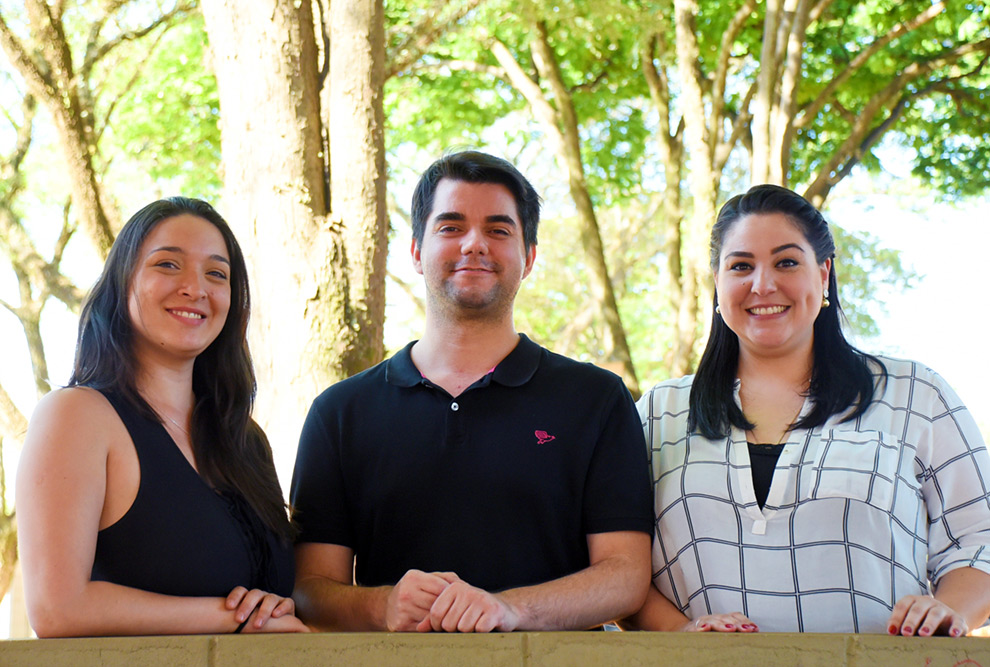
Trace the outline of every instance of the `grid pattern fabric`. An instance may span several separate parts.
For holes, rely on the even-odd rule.
[[[955,393],[938,374],[915,362],[882,358],[890,375],[867,412],[855,421],[840,423],[838,416],[816,429],[791,431],[776,467],[765,507],[761,511],[755,497],[745,432],[735,427],[726,439],[711,440],[686,432],[691,376],[658,384],[639,401],[654,481],[656,524],[653,551],[653,580],[658,589],[688,616],[741,611],[765,631],[808,632],[884,632],[894,602],[907,595],[925,595],[945,572],[968,566],[990,573],[990,456],[976,424]]]

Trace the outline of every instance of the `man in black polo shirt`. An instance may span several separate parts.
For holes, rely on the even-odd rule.
[[[296,600],[300,617],[312,626],[327,630],[460,631],[586,629],[639,610],[650,584],[650,547],[654,520],[642,428],[630,395],[615,374],[550,353],[513,329],[513,301],[535,258],[540,199],[528,181],[508,162],[482,153],[461,152],[440,159],[425,172],[414,193],[412,259],[428,290],[424,336],[385,362],[329,388],[314,401],[301,436],[290,496],[298,527]]]

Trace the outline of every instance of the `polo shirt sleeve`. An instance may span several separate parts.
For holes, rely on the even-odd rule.
[[[339,450],[340,444],[336,430],[327,423],[328,408],[325,394],[314,401],[306,419],[301,433],[290,490],[290,498],[293,521],[299,531],[296,539],[297,543],[313,542],[334,544],[354,548],[353,530],[346,512],[345,489]]]
[[[610,391],[602,397],[603,410],[601,427],[590,464],[585,486],[585,530],[586,534],[620,531],[638,531],[652,535],[654,527],[652,494],[643,428],[632,397],[619,378],[612,376],[614,380]]]

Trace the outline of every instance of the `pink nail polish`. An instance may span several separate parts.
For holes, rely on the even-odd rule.
[[[903,630],[903,634],[910,635],[914,633],[914,629],[912,627],[908,626],[904,626]]]
[[[730,630],[735,628],[736,627],[732,624],[726,624],[725,628],[730,629]]]
[[[897,633],[897,626],[891,624],[888,628],[888,634],[892,635],[896,635]]]
[[[961,632],[962,631],[958,628],[953,628],[951,631],[951,635],[955,637],[956,637],[960,636]]]

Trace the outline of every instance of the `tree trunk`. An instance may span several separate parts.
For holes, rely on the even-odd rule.
[[[707,258],[708,231],[715,220],[715,175],[712,170],[713,156],[709,145],[702,83],[699,68],[699,50],[695,27],[695,18],[698,9],[696,0],[675,0],[676,45],[679,71],[683,87],[682,97],[684,110],[686,152],[692,156],[689,186],[693,201],[693,209],[682,231],[682,258],[683,272],[680,307],[677,316],[677,336],[670,376],[676,377],[689,373],[693,369],[695,348],[698,342],[699,319],[706,310],[711,292]]]
[[[320,105],[320,77],[312,5],[291,0],[205,0],[202,7],[212,47],[220,97],[225,191],[223,212],[236,230],[251,263],[254,304],[251,333],[259,390],[257,415],[278,450],[290,461],[303,419],[313,398],[327,386],[381,359],[384,310],[384,256],[386,244],[382,110],[383,48],[381,3],[374,0],[333,4],[329,117],[326,122],[333,147],[333,215],[328,215],[327,179]]]
[[[383,96],[385,72],[383,0],[331,3],[330,29],[329,112],[326,118],[330,144],[331,220],[342,227],[347,269],[348,301],[351,305],[346,330],[339,332],[347,335],[349,341],[339,362],[339,373],[343,378],[365,369],[381,360],[384,355],[385,282],[388,241]]]
[[[633,395],[639,396],[639,386],[606,263],[597,219],[586,183],[580,149],[580,140],[576,116],[569,92],[565,87],[556,58],[549,46],[546,25],[536,21],[530,49],[540,77],[547,82],[553,92],[553,105],[537,83],[526,74],[504,44],[497,41],[492,44],[492,52],[505,71],[507,79],[527,101],[534,116],[542,125],[549,138],[558,162],[567,172],[570,192],[578,214],[579,234],[587,266],[591,274],[590,288],[596,303],[596,308],[605,325],[604,360],[615,365],[613,369],[620,375]]]
[[[662,197],[664,214],[663,226],[664,234],[663,251],[666,258],[667,272],[667,282],[666,297],[670,314],[678,313],[683,299],[681,287],[683,277],[681,227],[685,225],[681,185],[683,178],[683,147],[680,130],[671,133],[671,96],[666,68],[662,66],[658,68],[654,62],[654,53],[667,51],[667,45],[663,39],[663,26],[644,48],[640,63],[658,116],[657,141],[659,158],[664,166],[665,179]],[[669,368],[674,366],[674,359],[678,354],[678,336],[664,358]]]
[[[60,15],[40,0],[26,0],[31,43],[27,45],[20,43],[0,14],[0,41],[9,58],[24,79],[32,94],[45,105],[53,119],[69,177],[75,215],[101,257],[105,258],[113,241],[111,218],[103,204],[101,189],[93,162],[96,147],[91,125],[95,112],[81,103],[80,86],[85,85],[75,70]]]
[[[769,151],[771,126],[771,115],[777,78],[777,55],[776,48],[778,25],[780,18],[781,0],[766,0],[762,45],[757,93],[754,102],[755,110],[753,114],[752,130],[753,146],[751,172],[751,183],[757,184],[766,182],[769,176],[770,168]],[[697,15],[697,3],[693,1],[692,26],[693,17]],[[679,56],[683,56],[679,46]]]
[[[338,376],[332,369],[336,341],[325,336],[326,330],[336,331],[340,327],[329,323],[346,308],[345,284],[336,273],[344,255],[338,231],[326,224],[315,37],[309,4],[283,0],[206,0],[201,4],[210,40],[221,106],[221,139],[225,184],[223,213],[234,229],[249,261],[253,299],[251,340],[259,388],[256,415],[277,447],[291,448],[311,399]]]

